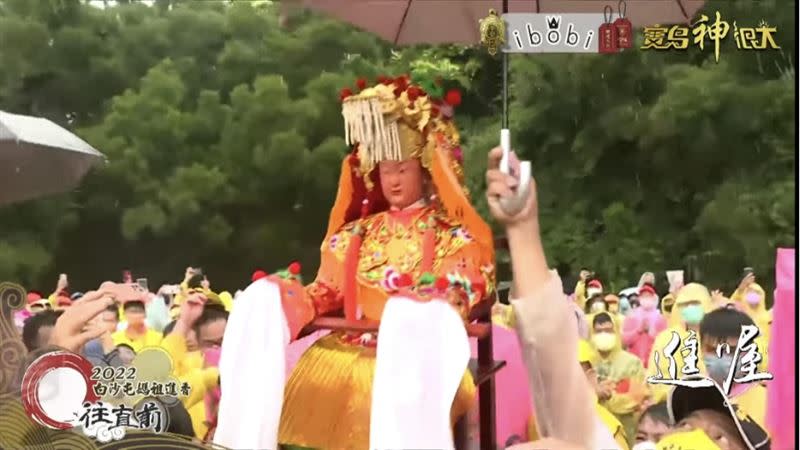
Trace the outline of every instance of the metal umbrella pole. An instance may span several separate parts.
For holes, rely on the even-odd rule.
[[[509,130],[508,109],[508,77],[509,69],[508,58],[509,56],[508,52],[503,52],[502,55],[502,129]],[[508,0],[502,0],[502,14],[508,14]]]
[[[500,170],[507,174],[512,174],[512,171],[510,159],[511,155],[511,138],[509,126],[508,97],[508,76],[509,70],[508,63],[509,53],[503,50],[502,55],[502,125],[500,133],[500,145],[503,151],[503,156],[500,163]],[[506,214],[513,216],[520,212],[524,206],[528,196],[531,178],[531,163],[528,161],[520,161],[518,173],[513,173],[518,179],[518,184],[515,194],[511,197],[500,199],[500,205]],[[502,15],[508,14],[508,0],[502,0]]]

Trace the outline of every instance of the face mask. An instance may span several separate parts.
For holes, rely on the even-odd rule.
[[[619,310],[622,315],[626,315],[627,313],[631,308],[629,301],[625,298],[622,298],[620,301]]]
[[[221,347],[217,346],[212,346],[214,347],[207,348],[203,350],[203,355],[206,367],[218,367],[220,357],[221,353]]]
[[[733,355],[724,355],[719,359],[715,354],[705,355],[703,360],[708,374],[711,378],[719,383],[723,382],[727,378],[731,364],[733,363]]]
[[[600,302],[596,302],[591,305],[590,310],[592,313],[596,313],[606,311],[606,306],[604,303]]]
[[[686,324],[691,325],[698,325],[701,321],[704,315],[704,311],[701,305],[690,305],[685,307],[681,311],[681,315],[682,319]]]
[[[646,311],[651,311],[655,309],[658,301],[657,298],[650,296],[643,297],[639,297],[640,307]]]
[[[646,441],[638,443],[637,444],[633,446],[631,450],[658,450],[656,443],[649,441]]]
[[[597,294],[601,294],[602,293],[601,289],[595,288],[588,288],[586,291],[587,297],[590,298],[595,295]]]
[[[751,291],[747,293],[745,298],[747,303],[752,306],[757,306],[761,301],[761,297],[759,293]]]
[[[600,351],[610,351],[615,347],[617,342],[617,338],[615,334],[606,332],[602,332],[593,335],[591,339],[596,348]]]

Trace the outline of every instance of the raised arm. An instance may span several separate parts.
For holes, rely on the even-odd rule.
[[[532,180],[530,197],[522,211],[514,216],[507,215],[499,206],[500,198],[512,195],[517,180],[498,171],[501,150],[497,147],[489,154],[489,169],[487,173],[488,201],[492,216],[505,224],[509,245],[516,298],[512,303],[516,313],[517,327],[528,372],[538,430],[542,437],[558,439],[588,449],[597,447],[596,433],[598,420],[595,411],[595,400],[588,381],[577,360],[578,332],[571,306],[564,295],[560,279],[555,271],[549,271],[540,235],[535,184]],[[616,448],[612,438],[612,446],[606,448]]]

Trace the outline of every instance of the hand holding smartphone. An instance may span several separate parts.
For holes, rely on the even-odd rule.
[[[120,283],[106,282],[100,285],[100,290],[107,292],[118,302],[137,301],[145,302],[148,292],[142,288],[139,284],[133,283]]]

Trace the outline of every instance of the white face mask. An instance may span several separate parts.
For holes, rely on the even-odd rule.
[[[595,313],[606,311],[606,305],[602,302],[596,302],[592,304],[590,308],[590,312]]]
[[[587,298],[590,298],[597,294],[601,294],[602,292],[602,290],[597,288],[591,287],[593,288],[588,288],[586,291]]]
[[[656,443],[649,441],[645,441],[643,442],[637,443],[637,444],[633,446],[631,450],[657,450],[657,446]]]

